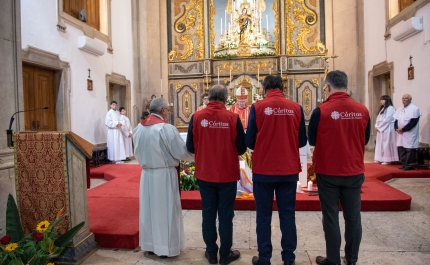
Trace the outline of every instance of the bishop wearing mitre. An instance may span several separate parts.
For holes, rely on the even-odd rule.
[[[247,99],[248,95],[248,91],[242,86],[240,86],[236,91],[237,103],[230,108],[230,111],[239,115],[242,125],[245,130],[247,129],[248,119],[250,111],[250,106],[246,104]]]

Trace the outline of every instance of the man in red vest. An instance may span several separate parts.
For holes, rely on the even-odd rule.
[[[245,135],[243,127],[238,115],[228,111],[225,106],[228,95],[226,87],[220,85],[214,85],[209,92],[209,103],[206,108],[194,113],[189,124],[186,145],[189,152],[195,154],[195,175],[197,179],[202,200],[202,232],[206,247],[205,256],[211,264],[218,264],[218,248],[219,250],[220,264],[228,264],[240,257],[240,252],[232,249],[234,207],[236,194],[237,182],[240,178],[240,172],[238,156],[243,154],[246,150],[244,141]],[[219,222],[220,247],[216,244],[217,238],[216,223],[217,213]]]
[[[297,239],[295,219],[296,187],[301,169],[299,148],[307,145],[307,139],[303,109],[300,105],[285,98],[282,90],[283,84],[280,76],[269,75],[264,79],[263,84],[266,95],[264,100],[259,101],[251,106],[245,142],[248,148],[255,150],[252,155],[253,189],[256,206],[256,231],[259,256],[253,256],[252,265],[268,265],[272,256],[271,231],[272,208],[274,193],[276,193],[276,199],[280,221],[282,256],[285,265],[295,264],[295,251],[297,244]]]
[[[343,71],[332,71],[327,74],[325,82],[328,96],[327,100],[313,111],[310,119],[308,131],[309,144],[315,147],[313,155],[313,163],[316,174],[320,201],[323,217],[323,226],[326,243],[326,257],[316,256],[316,263],[324,265],[341,264],[340,253],[341,237],[338,219],[339,211],[339,201],[342,207],[345,224],[345,254],[346,264],[351,265],[356,264],[362,235],[362,231],[360,211],[361,205],[361,188],[364,181],[364,148],[370,138],[370,119],[368,110],[365,106],[354,101],[347,93],[348,77]]]

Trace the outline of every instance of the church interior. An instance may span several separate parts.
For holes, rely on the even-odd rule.
[[[262,82],[267,75],[281,75],[284,97],[302,105],[307,125],[313,111],[327,99],[324,81],[328,71],[341,70],[348,75],[348,93],[351,98],[367,107],[373,124],[379,113],[381,95],[390,95],[395,108],[401,107],[403,94],[411,94],[413,103],[422,111],[419,123],[419,149],[426,153],[428,170],[430,135],[430,103],[428,99],[430,78],[430,0],[160,0],[53,0],[47,1],[9,0],[0,2],[0,58],[3,64],[0,71],[0,103],[3,114],[0,121],[6,128],[0,136],[0,238],[6,234],[6,206],[9,193],[15,198],[27,196],[34,180],[42,176],[20,170],[16,152],[20,143],[31,140],[22,136],[26,132],[52,132],[52,141],[68,151],[46,151],[62,158],[58,160],[43,160],[41,167],[51,164],[61,169],[63,179],[57,182],[45,180],[54,189],[59,187],[65,192],[51,192],[68,206],[68,223],[73,226],[80,220],[86,221],[85,230],[72,241],[76,245],[81,244],[82,258],[77,264],[206,264],[200,230],[201,210],[183,209],[187,248],[179,257],[168,261],[149,256],[138,249],[98,248],[89,224],[86,176],[91,168],[86,159],[106,148],[107,131],[104,120],[112,100],[117,101],[119,107],[125,107],[133,129],[141,122],[141,117],[153,95],[167,99],[170,111],[169,122],[181,132],[186,132],[193,113],[203,104],[202,97],[213,85],[221,84],[227,87],[229,95],[226,107],[230,108],[237,100],[239,90],[245,95],[248,106],[264,98]],[[363,213],[363,246],[358,264],[430,264],[430,171],[404,178],[394,178],[387,184],[413,197],[410,209],[405,211]],[[297,212],[299,243],[296,264],[314,264],[315,256],[324,250],[320,210]],[[236,211],[234,245],[245,254],[234,264],[249,264],[256,252],[255,211]],[[372,125],[370,141],[366,147],[365,163],[372,163],[377,131]],[[274,250],[279,250],[280,234],[274,234]],[[40,198],[39,205],[51,206],[56,204]],[[280,256],[275,254],[272,264],[281,264]],[[21,185],[17,178],[25,176],[29,182]],[[275,213],[272,226],[280,226]],[[48,188],[41,193],[46,194],[52,190]],[[82,245],[90,249],[85,253]]]

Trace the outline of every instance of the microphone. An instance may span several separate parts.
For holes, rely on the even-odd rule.
[[[7,144],[9,148],[11,148],[15,145],[13,145],[12,135],[13,133],[12,126],[14,119],[14,115],[18,113],[32,111],[43,109],[46,110],[50,108],[47,106],[43,107],[29,110],[18,111],[14,113],[11,117],[10,121],[9,128],[10,129],[6,130],[7,134]]]

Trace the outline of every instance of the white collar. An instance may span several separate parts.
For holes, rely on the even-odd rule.
[[[152,115],[153,115],[158,117],[162,119],[163,120],[164,120],[163,117],[157,114],[153,113],[149,114]]]

